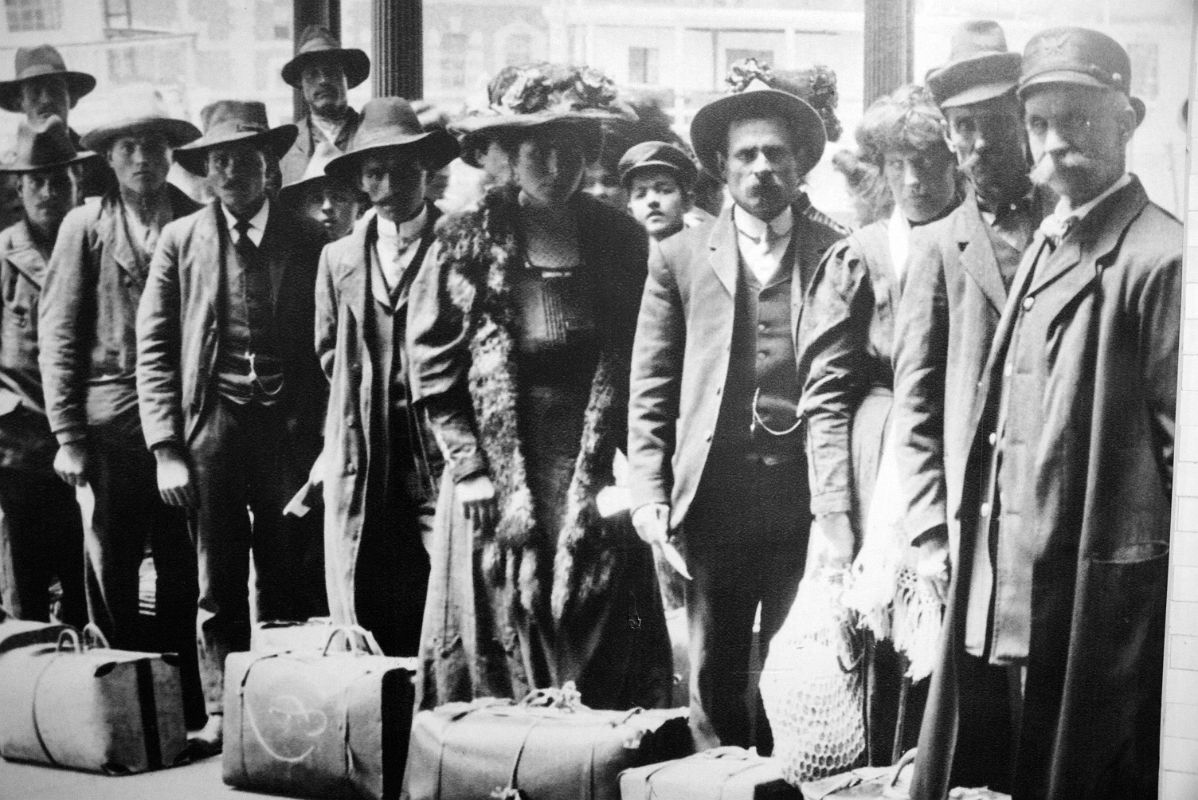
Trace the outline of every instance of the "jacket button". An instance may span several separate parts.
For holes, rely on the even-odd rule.
[[[1029,311],[1033,308],[1035,299],[1034,296],[1026,296],[1022,302],[1022,307],[1024,311]]]
[[[991,432],[988,437],[989,444],[993,446],[997,443],[998,438],[996,432]]]
[[[982,503],[979,510],[979,513],[982,518],[989,518],[991,511],[991,507],[990,503]]]

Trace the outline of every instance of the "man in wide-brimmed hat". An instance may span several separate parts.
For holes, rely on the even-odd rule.
[[[195,613],[195,565],[183,514],[164,505],[157,496],[154,463],[145,450],[137,412],[135,317],[156,243],[166,223],[193,212],[198,206],[166,181],[172,150],[199,136],[199,131],[186,121],[151,115],[124,120],[92,130],[83,141],[106,160],[118,183],[103,199],[74,210],[64,222],[48,268],[40,309],[40,357],[48,417],[59,446],[54,461],[55,472],[71,487],[86,487],[94,497],[94,510],[86,521],[88,602],[91,617],[115,647],[138,650],[178,649],[184,656],[184,674],[191,701],[189,720],[202,719],[194,659],[188,659],[192,638],[187,632]],[[158,579],[156,615],[167,638],[160,643],[145,630],[139,615],[138,573],[147,544],[152,546]]]
[[[1133,81],[1128,53],[1114,40],[1098,31],[1069,27],[1039,32],[1025,47],[1017,87],[1034,164],[1031,176],[1061,198],[1042,223],[1019,266],[969,408],[968,455],[956,468],[962,470],[960,501],[948,512],[959,517],[959,541],[954,543],[941,654],[932,678],[911,797],[942,800],[953,785],[985,785],[1018,796],[1062,800],[1157,796],[1160,724],[1182,274],[1182,226],[1148,198],[1138,179],[1126,170],[1126,150],[1145,109],[1128,91]]]
[[[314,24],[305,30],[295,56],[282,67],[282,77],[287,84],[302,91],[308,114],[297,121],[299,131],[294,144],[280,162],[284,184],[293,183],[303,175],[310,159],[321,150],[322,144],[342,154],[346,151],[360,123],[360,114],[348,105],[347,92],[362,83],[370,74],[370,62],[366,53],[359,49],[342,47],[330,31]]]
[[[1002,28],[993,21],[975,20],[963,23],[952,35],[949,62],[928,72],[927,84],[947,121],[946,138],[970,184],[963,202],[945,219],[926,226],[912,243],[896,325],[894,429],[897,433],[896,456],[904,498],[906,535],[921,550],[922,572],[937,596],[943,597],[949,577],[948,561],[960,534],[954,511],[963,493],[964,466],[971,442],[970,409],[1014,275],[1035,231],[1055,200],[1050,190],[1032,185],[1027,139],[1016,89],[1021,65],[1020,54],[1008,51]],[[982,764],[990,754],[970,753]]]
[[[75,151],[64,121],[53,115],[34,126],[21,122],[15,161],[0,167],[2,177],[15,176],[24,217],[0,233],[0,324],[5,345],[0,349],[0,530],[0,602],[17,618],[49,621],[51,582],[57,577],[61,586],[61,620],[77,627],[88,621],[83,578],[83,529],[73,491],[57,478],[52,467],[57,445],[48,425],[37,357],[37,314],[45,272],[61,223],[75,205],[80,166],[95,158],[93,153]]]
[[[433,241],[438,208],[424,198],[426,179],[458,155],[458,143],[444,130],[425,132],[409,103],[401,98],[378,98],[364,105],[361,125],[348,152],[326,165],[328,175],[367,194],[376,213],[370,221],[323,251],[317,281],[317,350],[333,391],[325,426],[324,459],[312,470],[313,483],[324,483],[326,574],[331,613],[337,621],[360,624],[373,632],[387,655],[415,656],[419,642],[429,565],[426,549],[431,532],[441,461],[440,451],[416,409],[409,404],[408,357],[405,340],[409,287]],[[350,475],[341,466],[352,463],[365,465]]]
[[[691,126],[692,144],[703,168],[722,177],[735,204],[712,221],[664,240],[652,256],[636,336],[631,379],[629,455],[634,525],[646,541],[662,540],[681,529],[692,579],[687,588],[691,674],[691,726],[699,746],[750,745],[750,718],[744,703],[755,609],[762,605],[760,639],[764,649],[787,613],[803,571],[812,509],[822,530],[851,539],[846,465],[828,462],[819,442],[812,442],[814,482],[810,504],[800,399],[808,368],[798,335],[806,289],[823,253],[847,232],[812,207],[802,188],[803,177],[821,158],[826,139],[824,121],[812,106],[792,94],[773,89],[757,74],[734,85],[739,90],[698,109]],[[768,753],[773,741],[759,714],[757,747]]]
[[[250,626],[247,579],[251,549],[256,572],[257,610],[261,619],[293,619],[316,587],[300,585],[295,558],[303,549],[304,526],[282,514],[319,450],[326,386],[311,345],[316,261],[327,237],[314,221],[279,208],[266,193],[267,166],[287,151],[296,137],[295,125],[269,127],[262,102],[221,101],[209,111],[203,137],[175,151],[175,159],[192,173],[205,176],[215,201],[166,228],[156,251],[137,318],[137,384],[145,441],[158,461],[158,490],[167,504],[189,508],[199,567],[198,631],[200,667],[210,721],[197,739],[201,749],[220,749],[224,657],[248,647]]]

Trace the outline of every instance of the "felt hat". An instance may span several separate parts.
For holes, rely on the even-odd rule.
[[[692,188],[697,178],[697,169],[689,156],[681,149],[670,143],[658,141],[648,141],[634,145],[625,152],[619,161],[618,168],[621,183],[627,188],[631,179],[636,172],[649,168],[658,168],[668,170],[676,175],[680,183]]]
[[[370,74],[370,59],[364,51],[354,48],[342,48],[339,42],[328,29],[318,25],[312,25],[304,30],[295,56],[283,66],[281,73],[284,82],[296,88],[300,88],[302,72],[306,66],[316,61],[326,60],[340,64],[344,72],[348,88],[353,88],[361,84]]]
[[[49,44],[29,48],[18,48],[15,57],[15,79],[0,82],[0,108],[17,113],[21,113],[21,86],[30,80],[47,75],[60,75],[66,82],[70,99],[70,107],[73,109],[79,99],[92,91],[96,85],[95,77],[86,73],[68,70],[58,50]]]
[[[174,150],[174,159],[189,171],[197,175],[204,175],[206,171],[206,160],[208,151],[215,147],[236,142],[255,145],[267,151],[276,159],[280,158],[291,148],[298,134],[298,128],[291,123],[272,128],[268,125],[265,104],[258,101],[220,100],[201,109],[201,121],[204,133],[201,137]]]
[[[385,97],[368,101],[363,108],[359,125],[347,152],[331,160],[325,167],[326,174],[353,183],[360,159],[364,154],[385,149],[399,148],[414,159],[422,159],[423,165],[430,172],[441,169],[458,155],[459,147],[455,138],[444,129],[425,130],[410,103],[405,98]]]
[[[747,59],[733,66],[727,79],[732,92],[701,107],[693,117],[690,130],[692,146],[703,168],[713,175],[720,175],[718,155],[726,149],[729,126],[736,120],[766,117],[780,117],[803,145],[798,167],[801,174],[806,174],[819,162],[828,138],[823,119],[811,105],[792,93],[773,88],[771,82],[773,77],[768,68],[758,65],[754,59]]]
[[[83,147],[103,154],[116,139],[127,136],[141,136],[149,134],[157,134],[163,137],[171,148],[176,148],[189,143],[200,137],[200,130],[188,121],[158,115],[148,115],[128,118],[96,127],[82,137]]]
[[[368,202],[363,194],[353,183],[327,174],[325,168],[338,154],[336,150],[322,142],[321,148],[312,155],[302,176],[293,182],[282,186],[279,196],[281,202],[293,206],[303,201],[304,197],[309,191],[320,190],[330,186],[335,186],[350,192],[362,202]]]
[[[65,122],[58,115],[53,115],[32,126],[24,119],[19,124],[15,159],[10,163],[0,165],[0,173],[24,173],[69,166],[91,160],[97,157],[95,153],[87,151],[77,151],[73,145]]]
[[[939,106],[943,108],[967,105],[999,97],[1012,90],[1019,80],[1021,56],[1008,50],[1004,32],[997,22],[986,20],[971,20],[964,23],[955,30],[951,38],[950,55],[947,63],[928,72],[924,81]]]
[[[1024,51],[1017,95],[1023,100],[1038,86],[1049,84],[1067,84],[1091,88],[1113,89],[1126,95],[1137,116],[1137,123],[1142,122],[1146,111],[1143,101],[1130,95],[1131,79],[1131,64],[1126,50],[1110,36],[1094,30],[1077,27],[1059,27],[1037,33],[1029,41]]]

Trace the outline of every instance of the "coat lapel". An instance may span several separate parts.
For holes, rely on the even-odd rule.
[[[723,210],[713,226],[709,241],[709,258],[711,266],[717,277],[730,296],[735,297],[736,291],[737,275],[739,268],[739,254],[736,238],[736,232],[732,217],[731,206]]]
[[[46,261],[34,243],[26,221],[20,221],[17,226],[11,239],[11,249],[2,256],[27,279],[40,289],[42,285],[46,265]]]
[[[105,251],[127,276],[132,280],[139,290],[144,286],[144,277],[138,267],[137,256],[130,241],[123,216],[124,212],[120,199],[110,196],[101,200],[104,204],[98,227],[100,240],[105,243]]]
[[[1006,300],[1006,294],[993,246],[985,228],[986,223],[977,204],[975,197],[971,194],[966,200],[968,212],[958,216],[956,235],[960,250],[960,261],[963,271],[973,280],[996,311],[1001,312]]]
[[[222,222],[219,218],[222,213],[218,201],[213,201],[196,225],[194,254],[188,267],[194,274],[192,281],[199,294],[195,302],[210,305],[213,330],[224,314],[221,289],[226,268],[224,261],[228,254],[222,244],[221,233]]]

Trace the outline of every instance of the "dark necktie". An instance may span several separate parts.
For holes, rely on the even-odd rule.
[[[251,320],[256,320],[263,325],[270,315],[269,311],[272,306],[270,276],[264,266],[260,263],[258,246],[254,244],[247,232],[251,226],[248,220],[239,219],[234,227],[238,237],[235,243],[235,249],[241,263],[245,288],[247,309]]]

